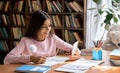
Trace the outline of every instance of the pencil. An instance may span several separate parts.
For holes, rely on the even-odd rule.
[[[97,47],[97,43],[96,45],[95,41],[93,41],[94,46]]]

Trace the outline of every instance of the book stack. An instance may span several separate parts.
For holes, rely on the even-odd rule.
[[[109,54],[110,60],[111,63],[116,66],[120,66],[120,49],[116,49],[114,50]]]

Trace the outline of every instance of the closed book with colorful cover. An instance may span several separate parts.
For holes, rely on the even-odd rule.
[[[29,65],[23,65],[15,69],[16,72],[21,72],[34,73],[46,73],[52,68],[49,66],[41,66]]]

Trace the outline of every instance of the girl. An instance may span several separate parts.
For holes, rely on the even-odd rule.
[[[67,52],[71,52],[71,51],[73,47],[73,46],[65,42],[58,37],[54,34],[51,31],[51,21],[50,17],[46,12],[42,11],[37,11],[35,12],[31,15],[30,22],[29,22],[27,30],[24,36],[24,37],[21,38],[21,40],[16,47],[9,52],[6,56],[4,60],[4,64],[17,63],[27,63],[31,62],[36,64],[43,63],[45,62],[46,58],[46,57],[50,57],[58,55],[56,53],[56,48],[62,49],[63,50]],[[36,51],[34,56],[34,53],[30,50],[30,46],[33,45],[35,45],[37,47],[37,51]]]

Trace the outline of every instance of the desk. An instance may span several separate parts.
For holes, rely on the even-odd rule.
[[[120,67],[113,67],[110,63],[108,59],[109,59],[109,56],[108,55],[110,51],[104,51],[103,49],[103,59],[104,63],[99,66],[94,67],[87,71],[86,73],[120,73]],[[0,65],[0,73],[17,73],[13,71],[15,70],[15,69],[20,66],[24,64],[7,64],[5,65]],[[60,72],[54,71],[54,69],[64,64],[65,63],[61,64],[58,64],[52,67],[52,69],[47,73],[66,73],[64,72]],[[91,59],[91,56],[82,56],[89,59]]]

